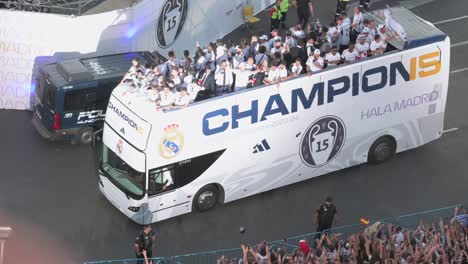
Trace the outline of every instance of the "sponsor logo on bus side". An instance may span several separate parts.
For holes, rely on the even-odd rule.
[[[333,103],[337,97],[345,95],[358,96],[363,93],[370,93],[384,88],[388,85],[390,87],[397,85],[397,79],[402,79],[407,82],[421,78],[425,78],[439,73],[441,69],[440,52],[436,51],[417,57],[410,59],[410,65],[408,70],[401,61],[394,62],[388,66],[381,66],[366,70],[360,77],[360,72],[356,72],[350,75],[341,76],[324,82],[314,83],[309,94],[306,95],[303,88],[299,88],[291,90],[291,103],[287,106],[280,94],[275,94],[269,97],[264,109],[259,109],[259,103],[257,99],[250,102],[250,108],[241,111],[239,105],[233,105],[229,108],[223,108],[212,111],[205,114],[202,121],[202,131],[205,136],[213,135],[224,132],[229,129],[235,129],[239,128],[239,120],[244,119],[249,119],[251,124],[262,122],[267,120],[269,116],[280,114],[287,115],[298,112],[299,108],[299,104],[306,110],[311,108],[315,100],[317,106]],[[222,120],[222,122],[209,122],[216,120]]]
[[[135,129],[139,134],[143,134],[144,133],[144,129],[142,126],[138,126],[137,123],[120,110],[117,106],[114,106],[112,102],[109,101],[108,105],[108,109],[112,110],[115,113],[131,127]]]
[[[345,126],[342,120],[335,116],[324,116],[313,122],[306,130],[301,140],[299,153],[302,160],[307,166],[314,167],[320,167],[327,164],[337,157],[343,146],[346,138],[346,131]]]
[[[164,132],[159,145],[160,155],[164,158],[169,159],[173,158],[179,154],[182,150],[184,146],[184,135],[180,132],[178,124],[170,124],[164,128]]]

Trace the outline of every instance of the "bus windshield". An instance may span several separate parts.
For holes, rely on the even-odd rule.
[[[144,194],[145,174],[144,172],[140,172],[134,169],[125,162],[117,155],[114,152],[104,145],[103,146],[101,169],[107,175],[109,179],[113,182],[121,189],[126,193],[132,194],[136,196],[141,196]]]

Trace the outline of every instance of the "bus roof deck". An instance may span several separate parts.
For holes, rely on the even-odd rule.
[[[328,67],[314,73],[315,74],[330,70],[335,70],[347,66],[360,63],[377,58],[405,50],[411,49],[437,42],[445,40],[447,35],[428,22],[415,15],[415,14],[403,7],[393,7],[390,9],[381,9],[363,14],[365,18],[375,20],[376,25],[384,24],[390,32],[396,32],[402,29],[406,38],[395,38],[388,42],[393,49],[380,55],[364,58],[359,61],[355,61],[347,64],[342,64],[332,68]],[[154,104],[141,97],[137,96],[130,99],[118,98],[123,102],[137,106],[135,110],[144,120],[146,116],[153,116],[162,113],[176,111],[175,109],[164,111],[155,111],[156,107],[149,107]],[[209,101],[236,95],[240,93],[248,92],[253,90],[262,89],[271,85],[260,85],[248,89],[231,93],[192,103],[188,106],[197,105]],[[126,87],[124,85],[116,88],[117,94],[125,94]],[[283,84],[291,80],[304,77],[307,74],[303,74],[296,77],[293,77],[281,83]],[[139,101],[139,104],[133,104],[134,100]],[[391,17],[388,16],[390,13]]]
[[[398,31],[398,25],[391,21],[391,18],[400,25],[406,34],[406,39],[399,38],[395,38],[388,42],[398,50],[402,50],[414,48],[436,42],[442,41],[446,38],[446,34],[439,30],[433,25],[419,17],[404,7],[393,7],[390,9],[384,9],[368,12],[364,15],[369,19],[373,19],[378,24],[386,25],[391,31]],[[390,13],[391,17],[387,17]],[[396,28],[391,27],[396,25]]]

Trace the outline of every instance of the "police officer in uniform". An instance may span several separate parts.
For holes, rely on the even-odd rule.
[[[346,12],[346,10],[347,4],[351,1],[349,0],[337,0],[336,16],[340,16],[342,12]],[[360,0],[362,1],[364,0]]]
[[[280,8],[282,16],[281,19],[281,26],[283,29],[287,29],[286,24],[287,15],[289,8],[290,5],[289,0],[282,0],[281,3]]]
[[[329,229],[331,229],[332,225],[335,220],[336,223],[337,214],[337,210],[335,206],[332,202],[332,198],[331,197],[327,197],[324,204],[321,205],[315,212],[315,221],[314,221],[317,226],[317,230],[316,231],[320,233]]]
[[[138,259],[137,264],[152,263],[153,263],[153,261],[148,259],[153,258],[152,252],[153,242],[155,239],[155,235],[152,231],[151,225],[146,225],[141,233],[136,237],[134,245],[136,254],[136,258]]]
[[[281,22],[282,17],[281,6],[282,0],[277,0],[275,5],[272,8],[270,12],[271,26],[271,30],[269,31],[273,31],[273,29],[279,29]]]

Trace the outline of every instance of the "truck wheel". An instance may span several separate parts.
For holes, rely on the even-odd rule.
[[[85,128],[80,131],[80,136],[79,140],[80,144],[88,144],[92,143],[93,139],[93,129],[91,128]]]
[[[374,164],[378,164],[388,160],[389,159],[396,153],[396,143],[393,137],[388,136],[384,136],[377,139],[372,145],[369,150],[368,157],[368,162]]]
[[[218,201],[218,199],[219,193],[217,188],[212,185],[209,185],[204,187],[199,191],[195,197],[194,202],[194,207],[197,211],[202,212],[207,211],[214,207]]]

